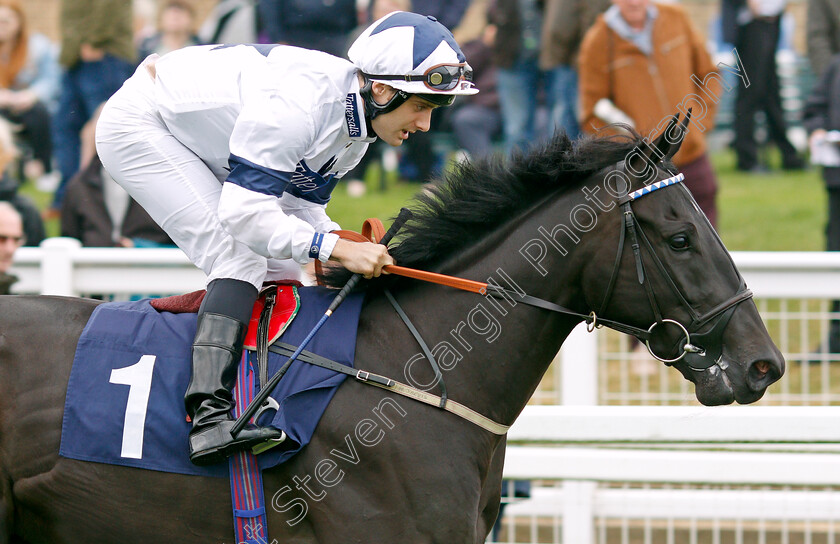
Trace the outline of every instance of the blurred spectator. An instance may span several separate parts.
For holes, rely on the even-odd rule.
[[[810,134],[809,141],[812,150],[811,159],[822,167],[822,173],[828,194],[828,219],[826,229],[827,251],[840,251],[840,54],[834,56],[806,102],[803,112],[803,124]],[[830,321],[828,338],[816,351],[840,354],[840,321],[834,319]],[[832,312],[840,312],[840,301],[832,301]]]
[[[399,168],[401,177],[413,182],[424,183],[431,181],[435,176],[439,175],[444,163],[444,157],[436,152],[434,144],[439,138],[443,123],[442,113],[437,113],[432,116],[430,129],[426,132],[417,132],[403,144]],[[412,0],[411,5],[413,12],[435,18],[454,33],[456,28],[460,25],[470,4],[470,0]]]
[[[356,0],[259,0],[258,5],[260,25],[271,43],[280,43],[323,51],[341,57],[345,51],[348,38],[357,25]]]
[[[713,100],[688,100],[693,96],[721,95],[721,79],[706,50],[704,40],[695,29],[684,9],[676,5],[654,4],[647,0],[614,0],[613,6],[600,16],[584,38],[579,57],[582,119],[583,131],[595,132],[612,123],[626,122],[646,136],[661,130],[677,110],[693,107],[693,119],[680,150],[674,158],[675,163],[685,175],[685,181],[699,205],[714,226],[716,222],[716,202],[717,181],[706,151],[705,132],[712,128],[715,105]],[[706,89],[699,88],[695,81],[701,82]]]
[[[145,210],[135,201],[114,181],[101,164],[99,158],[95,155],[88,165],[69,181],[61,211],[61,235],[79,239],[85,247],[175,247],[169,238],[151,218]]]
[[[347,52],[354,41],[373,21],[377,20],[394,11],[412,11],[412,4],[411,0],[372,0],[365,10],[357,14],[359,19],[358,24],[350,33],[344,47],[341,57],[347,59]]]
[[[186,46],[199,45],[200,41],[195,32],[195,12],[193,6],[185,0],[168,0],[161,9],[158,19],[158,31],[141,42],[138,48],[138,60],[141,60],[154,53],[161,55]]]
[[[256,43],[260,41],[258,34],[258,10],[253,0],[219,0],[211,13],[207,16],[198,33],[202,43],[211,44],[223,43],[230,44]]]
[[[451,31],[456,30],[461,24],[470,4],[470,0],[412,0],[412,11],[424,15],[429,15],[434,17]]]
[[[776,51],[779,40],[781,20],[787,0],[723,0],[724,26],[724,36],[733,37],[742,64],[750,80],[759,84],[738,86],[734,112],[734,139],[732,145],[736,152],[738,169],[744,171],[762,171],[767,168],[758,162],[758,146],[755,134],[755,117],[758,112],[765,112],[768,136],[781,151],[783,169],[800,169],[804,167],[804,162],[788,139],[786,123],[780,95],[780,87],[776,62]]]
[[[595,21],[598,16],[610,7],[611,0],[546,0],[545,15],[542,31],[539,66],[549,74],[548,91],[553,98],[553,106],[550,110],[552,126],[564,128],[570,137],[576,137],[581,131],[577,120],[578,90],[577,63],[580,46],[585,34]]]
[[[133,38],[135,46],[139,47],[143,40],[153,35],[157,32],[158,12],[158,0],[132,0],[133,22]]]
[[[16,209],[8,203],[0,201],[0,295],[6,295],[10,293],[11,286],[16,282],[18,278],[10,274],[9,270],[12,264],[14,254],[19,247],[23,244],[24,239],[22,219]]]
[[[494,0],[490,5],[489,21],[497,27],[494,49],[494,60],[498,68],[497,81],[507,151],[517,148],[523,149],[561,129],[574,138],[581,132],[577,118],[577,74],[574,67],[580,41],[596,16],[608,6],[608,1],[551,0],[547,2],[536,0]],[[548,119],[544,134],[538,135],[537,112],[541,97],[548,111]]]
[[[95,127],[103,106],[100,106],[81,132],[82,146],[81,170],[68,182],[61,210],[61,235],[78,239],[86,247],[151,247],[174,246],[171,240],[140,205],[120,186],[113,179],[101,164],[95,149]]]
[[[80,131],[99,105],[110,97],[134,71],[135,51],[132,34],[132,4],[123,0],[63,0],[61,14],[62,39],[60,61],[65,70],[62,78],[59,105],[53,122],[54,154],[62,178],[60,186],[55,193],[52,208],[54,213],[60,206],[66,183],[79,170],[80,152]]]
[[[499,101],[496,85],[496,70],[492,60],[492,45],[495,31],[494,27],[487,27],[484,37],[464,44],[461,48],[474,71],[474,81],[480,92],[474,96],[461,97],[445,113],[446,118],[454,133],[459,147],[464,150],[471,156],[477,158],[491,154],[494,149],[493,140],[501,131],[501,114],[499,108]]]
[[[6,202],[12,205],[22,217],[24,236],[26,240],[26,245],[37,246],[45,237],[45,231],[39,210],[29,199],[16,193],[20,182],[11,173],[11,169],[19,155],[19,151],[14,142],[11,124],[0,117],[0,201]]]
[[[40,212],[35,204],[29,199],[24,196],[17,193],[17,184],[12,176],[7,171],[0,179],[0,201],[12,205],[22,217],[25,240],[24,245],[36,247],[46,238],[45,227]]]
[[[20,177],[35,179],[40,187],[50,177],[52,170],[52,141],[50,131],[50,111],[55,109],[59,88],[60,72],[57,60],[57,48],[43,35],[29,31],[24,11],[19,0],[0,0],[0,116],[20,126],[19,136],[27,148]]]
[[[808,56],[814,73],[819,77],[824,73],[834,55],[840,52],[840,12],[840,0],[808,0],[807,11],[807,38]]]
[[[411,11],[411,0],[373,0],[368,7],[367,14],[356,28],[349,35],[342,57],[347,59],[347,52],[352,44],[371,23],[394,11]],[[376,161],[382,159],[382,151],[387,145],[378,140],[371,144],[368,151],[354,168],[344,176],[348,194],[352,197],[359,197],[365,195],[366,189],[364,178],[368,167]]]

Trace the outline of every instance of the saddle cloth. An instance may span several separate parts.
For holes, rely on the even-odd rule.
[[[198,468],[188,459],[188,435],[191,425],[187,420],[182,398],[190,379],[190,349],[196,326],[196,314],[157,312],[148,300],[101,304],[95,309],[79,340],[68,385],[62,429],[60,455],[68,458],[185,474],[228,477],[228,463]],[[291,366],[272,395],[281,408],[264,413],[258,423],[283,429],[289,438],[281,445],[258,456],[260,469],[270,468],[290,458],[308,443],[327,405],[346,376],[296,360]],[[348,366],[353,367],[357,327],[364,294],[350,295],[325,323],[305,349]],[[301,303],[297,315],[281,334],[280,341],[297,347],[324,313],[335,295],[335,291],[317,287],[297,288]],[[286,361],[285,357],[269,352],[269,377]],[[247,361],[256,369],[255,352],[246,352]]]

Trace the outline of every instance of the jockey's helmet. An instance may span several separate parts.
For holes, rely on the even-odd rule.
[[[449,30],[433,17],[414,13],[397,11],[386,15],[369,26],[354,42],[348,52],[349,59],[359,70],[365,81],[360,93],[365,101],[366,115],[370,120],[377,115],[391,111],[406,101],[412,93],[436,105],[443,106],[451,105],[456,95],[472,95],[479,91],[472,84],[472,71],[464,55]],[[393,98],[386,104],[378,104],[372,99],[370,89],[372,82],[382,82],[397,90]]]

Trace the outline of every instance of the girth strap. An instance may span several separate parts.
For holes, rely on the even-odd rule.
[[[348,375],[363,383],[375,386],[435,407],[441,407],[441,397],[415,388],[380,375],[348,367],[305,350],[298,356],[298,360]],[[494,434],[503,435],[507,433],[510,427],[496,422],[489,418],[455,401],[448,399],[443,409],[460,417]],[[275,342],[269,349],[269,351],[288,357],[297,350],[294,346],[280,342]]]

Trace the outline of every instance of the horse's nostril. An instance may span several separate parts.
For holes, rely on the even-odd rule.
[[[757,372],[762,376],[766,375],[769,371],[771,367],[770,363],[766,361],[758,361],[753,365]]]
[[[783,366],[781,369],[775,364],[773,359],[761,359],[753,362],[749,367],[746,378],[746,381],[750,389],[757,392],[762,391],[771,384],[779,379],[783,372]]]

